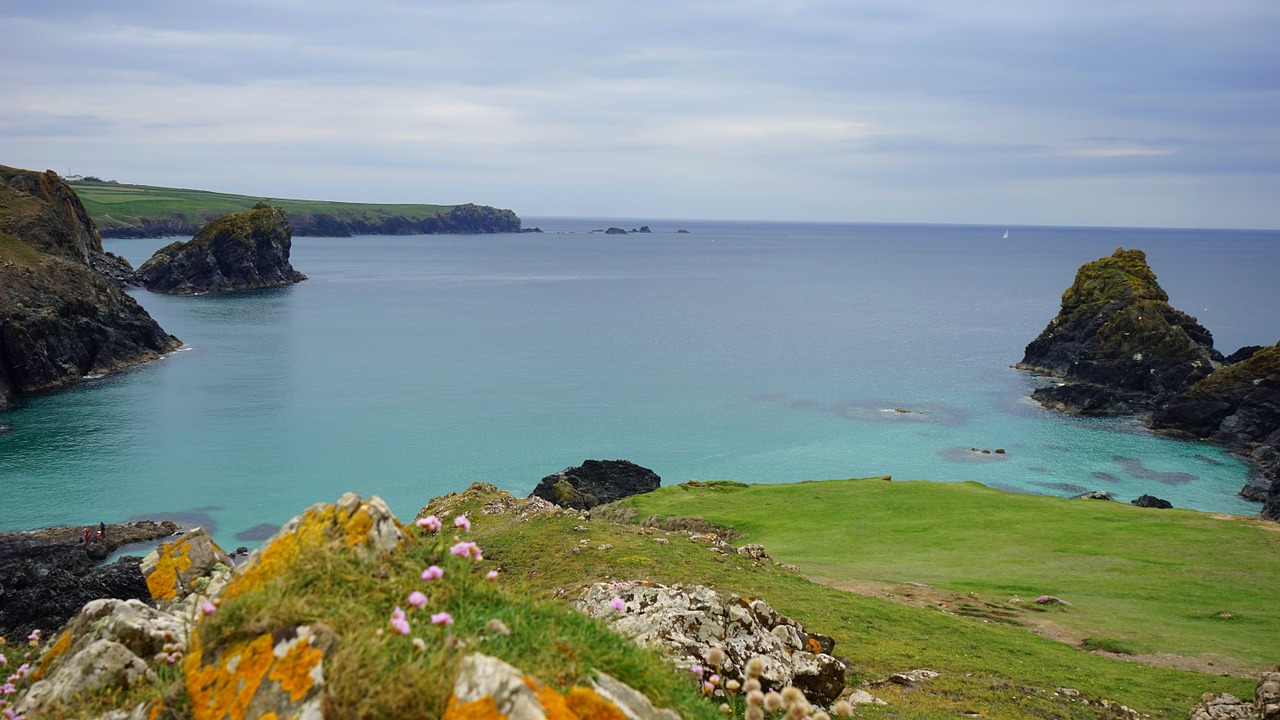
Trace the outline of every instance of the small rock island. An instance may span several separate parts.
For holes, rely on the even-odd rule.
[[[250,210],[219,217],[204,225],[190,241],[173,243],[159,250],[138,269],[138,275],[147,290],[161,293],[187,295],[253,289],[293,284],[305,280],[306,276],[294,269],[289,260],[292,235],[289,221],[281,208],[259,203]]]

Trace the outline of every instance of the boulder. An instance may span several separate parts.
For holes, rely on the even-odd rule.
[[[660,485],[660,477],[651,470],[624,460],[601,461],[597,460],[585,460],[581,466],[569,468],[543,478],[531,494],[561,506],[583,510],[631,496],[656,490]]]
[[[181,341],[165,332],[135,300],[110,281],[98,268],[106,259],[97,230],[75,193],[52,170],[41,173],[0,166],[0,277],[0,409],[12,395],[56,389],[88,375],[105,373],[149,361],[179,347]]]
[[[1192,708],[1188,715],[1188,720],[1280,720],[1280,672],[1271,672],[1262,674],[1255,687],[1254,698],[1252,702],[1240,699],[1228,693],[1212,694],[1205,694],[1202,699],[1202,703]]]
[[[197,581],[209,575],[217,566],[230,567],[233,563],[203,528],[196,527],[186,531],[172,541],[164,543],[142,560],[141,569],[152,598],[163,601],[179,600],[198,590]]]
[[[1028,345],[1018,368],[1064,378],[1070,383],[1086,383],[1115,391],[1127,402],[1145,407],[1158,405],[1207,375],[1224,360],[1213,347],[1211,334],[1192,317],[1171,307],[1142,251],[1118,249],[1110,256],[1086,264],[1079,269],[1074,282],[1062,297],[1061,310],[1040,335]]]
[[[144,681],[150,682],[155,680],[155,675],[145,662],[122,645],[111,640],[101,639],[94,641],[82,651],[76,654],[45,679],[36,682],[17,704],[17,713],[27,713],[55,702],[67,701],[78,695],[91,693],[96,695],[105,694],[110,690],[124,690]]]
[[[213,648],[204,648],[199,633],[192,633],[191,647],[183,663],[185,684],[195,718],[323,718],[324,663],[337,638],[327,626],[316,624],[296,626],[260,634]]]
[[[204,225],[190,241],[173,243],[159,250],[136,271],[148,291],[172,294],[199,294],[260,288],[292,284],[306,279],[304,275],[294,269],[289,261],[292,235],[289,222],[281,208],[259,203],[248,211],[222,216]]]
[[[715,669],[725,679],[743,680],[746,662],[754,657],[764,658],[765,668],[761,681],[766,688],[799,687],[814,704],[829,705],[837,699],[844,688],[844,664],[822,649],[831,650],[830,638],[812,635],[794,621],[778,613],[761,599],[726,596],[703,586],[664,586],[648,582],[594,583],[574,604],[580,611],[608,622],[611,628],[642,645],[664,649],[682,666],[711,666],[709,655],[713,647],[722,649],[727,659]],[[623,610],[614,610],[615,600],[622,600]]]
[[[1144,494],[1130,502],[1133,505],[1144,508],[1170,509],[1174,507],[1169,501],[1145,494]]]

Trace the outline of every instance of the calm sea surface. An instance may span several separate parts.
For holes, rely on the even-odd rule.
[[[1127,420],[1082,420],[1045,411],[1026,397],[1042,381],[1009,368],[1054,314],[1078,266],[1123,246],[1143,249],[1174,306],[1199,318],[1223,351],[1280,340],[1280,232],[1023,227],[1005,227],[622,221],[535,218],[545,235],[295,238],[292,263],[311,279],[293,287],[220,296],[170,297],[137,291],[136,298],[187,347],[158,362],[26,401],[0,418],[15,428],[0,437],[0,530],[166,516],[207,525],[224,546],[254,545],[265,528],[346,491],[381,495],[404,520],[431,498],[481,480],[526,495],[542,476],[588,459],[628,459],[652,468],[670,485],[695,478],[777,482],[890,474],[898,479],[973,480],[1005,489],[1065,496],[1092,489],[1113,491],[1124,502],[1146,492],[1201,511],[1255,514],[1258,506],[1236,497],[1249,468],[1218,447],[1157,438]],[[138,265],[167,240],[120,240],[105,244]],[[651,225],[654,234],[615,236],[591,229]],[[1007,449],[1003,456],[976,454],[970,448]]]

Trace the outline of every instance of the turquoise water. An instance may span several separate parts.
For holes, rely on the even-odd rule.
[[[1025,397],[1041,381],[1009,368],[1052,316],[1077,267],[1122,246],[1143,248],[1174,305],[1198,317],[1225,351],[1280,339],[1279,234],[1272,232],[1029,228],[955,227],[575,220],[535,218],[545,235],[295,238],[292,262],[311,279],[291,288],[195,298],[135,293],[157,320],[188,345],[161,361],[33,399],[0,417],[15,429],[0,437],[0,530],[168,515],[210,526],[224,546],[255,545],[254,526],[279,524],[314,502],[331,501],[347,490],[383,496],[403,519],[431,498],[481,480],[526,495],[542,476],[589,458],[625,458],[655,469],[666,483],[722,478],[764,483],[887,474],[899,479],[975,480],[1001,488],[1066,496],[1088,489],[1110,490],[1125,502],[1144,492],[1207,511],[1254,514],[1258,506],[1236,497],[1249,469],[1219,447],[1157,438],[1129,421],[1074,419],[1045,411]],[[105,244],[138,265],[168,240],[120,240]],[[651,235],[605,236],[590,229],[651,225]],[[974,454],[972,448],[1007,449],[1004,456]]]

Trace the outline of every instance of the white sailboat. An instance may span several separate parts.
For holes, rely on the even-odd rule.
[[[1007,229],[1003,234],[1002,239],[1008,239],[1009,235],[1009,233]]]

